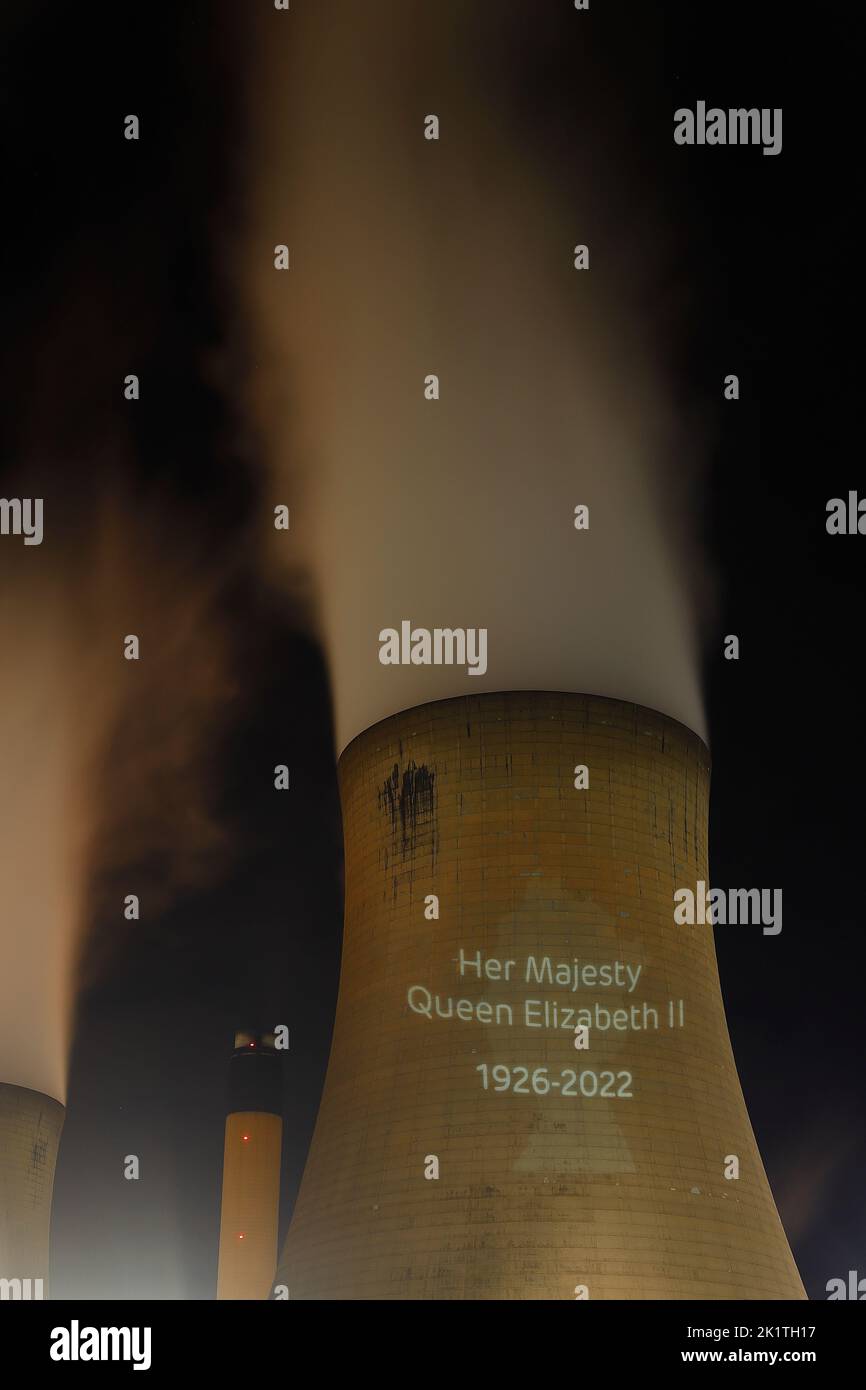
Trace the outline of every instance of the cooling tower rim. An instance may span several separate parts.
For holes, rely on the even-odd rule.
[[[20,1096],[32,1104],[36,1101],[60,1112],[60,1117],[65,1116],[66,1107],[63,1102],[47,1093],[15,1083],[0,1081],[0,1093],[7,1092],[18,1092]]]
[[[711,755],[708,743],[697,731],[687,724],[662,710],[635,701],[584,690],[521,688],[508,687],[496,690],[486,690],[401,706],[371,724],[352,737],[338,752],[338,763],[342,760],[353,746],[396,718],[415,712],[420,716],[422,712],[430,708],[464,704],[504,695],[523,696],[569,696],[579,699],[589,699],[613,706],[626,707],[664,721],[682,731],[689,739],[693,739],[704,752],[709,766],[711,762]]]

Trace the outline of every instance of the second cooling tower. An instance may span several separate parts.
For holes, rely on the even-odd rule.
[[[346,863],[345,935],[335,1031],[321,1108],[278,1278],[293,1299],[797,1299],[805,1296],[771,1193],[748,1117],[729,1042],[711,927],[674,924],[674,891],[707,881],[708,751],[700,738],[672,719],[633,704],[573,694],[505,693],[440,701],[397,714],[356,737],[339,760]]]
[[[0,1082],[0,1299],[39,1299],[48,1297],[50,1221],[56,1163],[65,1110],[58,1100],[28,1088]]]

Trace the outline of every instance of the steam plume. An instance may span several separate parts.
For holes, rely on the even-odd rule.
[[[90,978],[107,948],[132,931],[147,930],[173,890],[191,881],[223,841],[211,810],[208,762],[215,763],[213,742],[231,692],[228,645],[218,611],[219,578],[189,555],[166,514],[119,497],[98,509],[91,522],[63,530],[61,518],[68,515],[57,492],[46,503],[46,539],[37,550],[6,537],[0,555],[0,643],[4,664],[0,757],[5,785],[0,816],[0,1063],[2,1079],[64,1099],[68,1045],[80,958],[85,957]],[[125,921],[122,899],[132,891],[143,898],[142,921]],[[133,632],[142,640],[139,662],[123,660],[123,638]]]
[[[275,566],[291,583],[305,564],[316,580],[311,616],[324,633],[333,679],[338,747],[381,717],[423,701],[496,689],[562,689],[605,694],[657,707],[706,736],[677,475],[690,465],[653,315],[652,218],[644,206],[639,237],[626,229],[623,204],[611,190],[622,182],[628,157],[601,128],[550,156],[530,120],[516,113],[521,91],[510,76],[539,40],[535,10],[445,3],[431,7],[416,0],[334,1],[293,11],[290,31],[265,22],[251,95],[249,235],[240,257],[254,357],[253,400],[272,474],[273,501],[292,505],[292,532],[275,534]],[[380,665],[378,633],[407,619],[418,627],[486,627],[490,636],[487,674],[469,679],[464,667]],[[273,268],[273,247],[290,247],[291,269],[282,274]],[[432,112],[441,118],[440,140],[423,139],[424,118]],[[589,244],[590,270],[573,269],[572,246]],[[440,377],[441,399],[425,400],[423,382],[431,372]],[[602,84],[588,67],[573,80],[593,84],[603,113]],[[590,529],[575,531],[574,508],[589,506]]]

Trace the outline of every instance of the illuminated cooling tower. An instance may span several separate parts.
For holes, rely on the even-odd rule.
[[[230,1103],[226,1121],[217,1298],[221,1300],[266,1300],[272,1292],[277,1254],[281,1144],[282,1135],[280,1066],[272,1035],[237,1033],[230,1068]]]
[[[65,1112],[61,1102],[36,1091],[0,1082],[0,1298],[48,1298],[50,1220],[56,1161]]]
[[[339,759],[347,879],[342,971],[331,1055],[314,1137],[278,1276],[292,1298],[463,1299],[794,1299],[805,1298],[751,1130],[726,1028],[711,928],[675,926],[673,891],[707,880],[708,749],[694,733],[659,713],[618,701],[572,694],[508,693],[445,700],[398,713],[357,736]],[[589,789],[575,787],[577,766],[588,767]],[[575,1048],[582,1023],[588,1023],[589,1050]]]

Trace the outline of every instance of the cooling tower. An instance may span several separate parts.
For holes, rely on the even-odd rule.
[[[0,1083],[0,1298],[48,1298],[50,1220],[56,1162],[65,1109],[60,1102],[44,1094],[16,1085]]]
[[[272,1292],[277,1254],[282,1127],[280,1069],[272,1035],[237,1033],[230,1068],[230,1095],[225,1134],[217,1299],[222,1300],[266,1300]]]
[[[707,880],[708,751],[701,739],[673,719],[630,703],[562,693],[501,693],[443,700],[401,712],[357,736],[341,756],[339,770],[345,841],[345,927],[339,997],[327,1077],[307,1165],[278,1274],[293,1299],[797,1299],[805,1296],[756,1147],[729,1042],[711,928],[674,925],[674,891]]]

